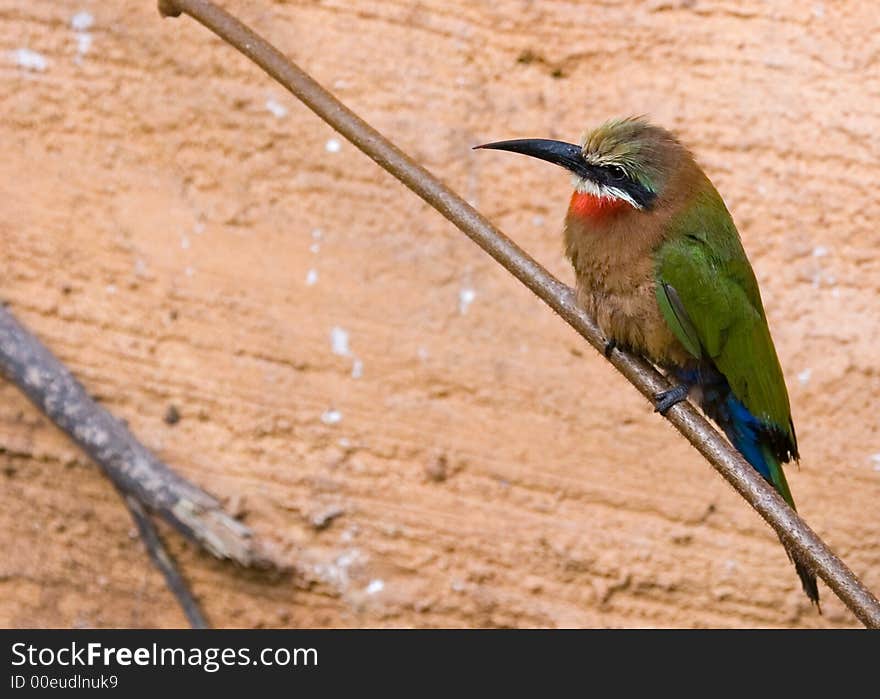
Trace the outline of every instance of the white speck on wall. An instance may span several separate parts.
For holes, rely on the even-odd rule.
[[[839,287],[836,286],[831,289],[831,293],[832,297],[837,298],[841,297],[840,296],[840,291]]]
[[[798,381],[802,385],[806,385],[810,380],[812,373],[812,369],[808,368],[797,374]]]
[[[880,472],[880,453],[875,453],[870,458],[873,464],[873,470],[879,472]]]
[[[197,222],[194,227],[194,232],[196,235],[200,235],[204,232],[206,228],[205,224],[201,222]]]
[[[820,4],[813,5],[812,12],[813,16],[817,18],[823,18],[825,14],[825,10],[824,5]]]
[[[825,246],[820,245],[815,247],[812,252],[813,257],[819,258],[827,256],[829,253],[829,249]]]
[[[76,31],[85,31],[92,27],[94,23],[94,18],[92,14],[86,11],[79,11],[72,16],[71,21],[71,27]]]
[[[343,448],[346,449],[350,447],[351,446],[351,442],[347,437],[343,437],[338,440],[338,445]]]
[[[355,357],[352,367],[351,376],[355,379],[360,379],[363,375],[363,361]]]
[[[417,354],[418,358],[422,361],[426,361],[430,355],[428,349],[424,347],[418,347]]]
[[[325,146],[325,150],[329,153],[336,153],[340,152],[341,148],[341,143],[336,139],[331,138],[326,142]]]
[[[189,238],[185,235],[184,235],[182,236],[181,237],[181,248],[185,250],[189,249],[190,247],[190,242]]]
[[[476,297],[476,292],[468,288],[460,290],[459,299],[459,311],[461,315],[465,315],[467,312],[470,305],[472,304]]]
[[[315,269],[309,269],[306,277],[305,282],[307,286],[311,286],[317,283],[318,279],[318,271]]]
[[[81,56],[86,55],[92,46],[93,38],[91,34],[83,32],[76,33],[77,45],[77,53]]]
[[[316,242],[315,242],[310,245],[309,249],[311,253],[316,254],[320,251],[320,243]]]
[[[535,215],[532,220],[533,225],[537,227],[540,227],[544,225],[545,221],[544,217],[541,215]]]
[[[280,119],[284,117],[288,114],[287,108],[273,98],[268,98],[265,104],[266,109],[274,116]]]
[[[341,412],[335,409],[331,409],[324,412],[321,416],[321,420],[323,424],[330,425],[334,425],[340,423],[343,417]]]
[[[189,266],[185,268],[185,275],[190,278],[194,276],[195,272],[194,268],[190,266]]]
[[[21,48],[11,52],[11,56],[18,66],[24,69],[33,71],[42,72],[48,68],[49,62],[47,58],[38,52],[25,48]]]
[[[323,235],[323,233],[321,229],[320,228],[316,228],[311,231],[311,237],[316,241],[321,239]]]
[[[112,295],[116,293],[117,289],[116,285],[112,284],[111,284],[106,287],[106,289],[107,293]]]
[[[312,567],[317,577],[332,585],[341,592],[345,592],[350,584],[349,568],[356,564],[363,564],[368,560],[368,556],[355,547],[340,554],[328,563],[319,563]]]
[[[333,353],[340,356],[350,356],[349,341],[349,336],[348,332],[339,326],[334,326],[331,331],[331,344]]]
[[[372,595],[376,594],[380,592],[384,589],[385,585],[384,581],[380,579],[374,579],[369,582],[365,590],[368,595]]]

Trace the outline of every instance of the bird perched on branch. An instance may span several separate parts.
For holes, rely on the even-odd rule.
[[[767,322],[755,276],[741,244],[739,234],[720,195],[691,154],[673,134],[640,118],[613,120],[588,133],[580,145],[545,139],[520,139],[485,144],[476,148],[512,151],[558,164],[573,173],[574,187],[564,226],[565,250],[575,270],[578,301],[591,313],[608,340],[606,354],[619,347],[638,353],[663,369],[674,382],[674,387],[655,396],[657,411],[664,413],[690,395],[721,428],[747,461],[771,484],[793,509],[795,505],[781,465],[799,457],[786,386]],[[796,558],[792,557],[805,593],[818,606],[819,597],[815,575]]]

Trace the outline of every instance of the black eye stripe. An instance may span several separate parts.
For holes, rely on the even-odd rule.
[[[642,209],[649,209],[654,202],[657,195],[652,191],[640,183],[630,178],[622,167],[614,165],[597,166],[594,170],[597,175],[596,179],[599,184],[625,191]]]

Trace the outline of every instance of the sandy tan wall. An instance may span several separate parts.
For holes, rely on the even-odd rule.
[[[243,59],[190,20],[160,20],[153,2],[0,1],[0,296],[144,442],[201,485],[225,499],[300,572],[280,581],[237,572],[169,537],[214,624],[242,626],[851,626],[856,622],[823,585],[825,617],[812,612],[773,533],[632,388],[556,317],[478,249]],[[571,282],[559,236],[570,184],[564,175],[533,161],[469,150],[477,142],[523,135],[572,139],[609,116],[643,113],[681,133],[725,196],[754,263],[789,386],[803,459],[789,477],[803,516],[875,590],[880,588],[880,349],[880,11],[872,2],[686,2],[261,2],[225,2],[348,103],[465,195],[556,274]],[[13,389],[0,384],[0,626],[176,626],[184,620],[145,557],[111,485]],[[183,418],[173,427],[162,420],[171,404]]]

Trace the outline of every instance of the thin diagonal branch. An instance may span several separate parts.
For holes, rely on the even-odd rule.
[[[606,340],[593,319],[577,304],[572,290],[554,277],[459,196],[350,110],[274,47],[234,17],[207,0],[158,0],[159,12],[167,17],[188,14],[252,60],[348,140],[441,213],[549,306],[601,353]],[[866,626],[880,629],[880,603],[852,572],[705,419],[690,403],[680,403],[667,413],[666,418],[750,504],[770,525],[796,556],[815,571]],[[608,359],[646,398],[669,387],[664,378],[643,359],[615,350]]]
[[[13,383],[41,410],[94,460],[117,488],[163,518],[188,538],[199,544],[220,559],[230,559],[244,566],[273,567],[273,563],[263,551],[249,528],[224,511],[221,504],[212,496],[177,474],[139,442],[123,423],[94,401],[61,362],[5,308],[0,307],[0,373]]]
[[[119,492],[135,522],[150,559],[163,575],[167,586],[177,600],[192,629],[206,629],[210,626],[189,586],[172,557],[165,547],[155,525],[142,504],[135,497]]]

